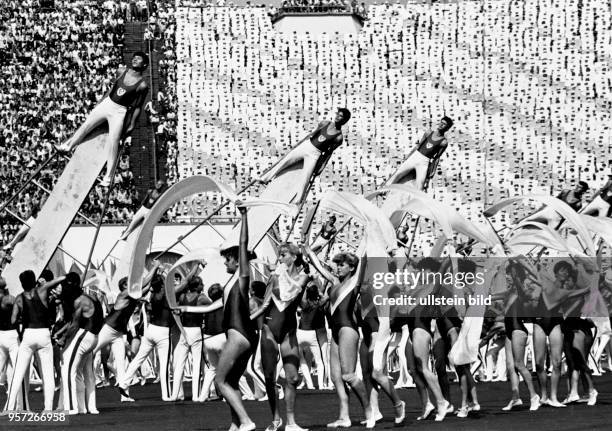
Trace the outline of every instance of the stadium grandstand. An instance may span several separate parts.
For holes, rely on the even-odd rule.
[[[430,188],[435,198],[451,204],[471,220],[477,218],[483,208],[502,197],[527,193],[553,194],[579,180],[588,181],[594,191],[605,182],[610,171],[610,72],[611,12],[607,1],[522,1],[498,0],[443,2],[410,1],[402,3],[283,2],[107,1],[99,8],[96,2],[55,1],[52,8],[35,7],[36,1],[11,1],[3,8],[0,41],[2,48],[2,109],[0,113],[2,165],[1,197],[6,198],[49,153],[51,145],[69,136],[104,92],[118,64],[129,54],[126,45],[133,38],[132,51],[144,47],[153,55],[153,94],[131,146],[122,157],[107,219],[111,223],[127,223],[144,192],[160,177],[172,183],[194,174],[210,174],[239,188],[270,165],[340,105],[353,110],[345,141],[311,191],[311,200],[330,188],[368,193],[389,177],[430,123],[444,114],[452,116],[456,125],[449,135],[449,149]],[[272,21],[282,12],[295,12],[307,7],[309,13],[354,10],[367,18],[359,34],[278,34]],[[8,241],[20,223],[45,196],[41,188],[34,188],[2,218],[2,241]],[[197,221],[222,198],[200,195],[181,202],[167,215],[172,222]],[[97,186],[83,211],[94,218],[103,196]],[[51,188],[62,161],[47,168],[41,186]],[[236,215],[228,211],[218,216],[226,220]]]

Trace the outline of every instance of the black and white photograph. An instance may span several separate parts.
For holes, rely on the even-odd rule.
[[[171,431],[310,431],[357,429],[574,431],[612,429],[612,0],[0,0],[0,430]]]

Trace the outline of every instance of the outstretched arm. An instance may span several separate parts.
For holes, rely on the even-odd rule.
[[[201,313],[206,314],[217,310],[223,307],[223,299],[219,299],[208,305],[184,306],[180,306],[176,308],[181,312],[194,313]]]
[[[147,273],[143,279],[143,283],[142,296],[145,296],[149,291],[151,287],[150,284],[159,267],[161,264],[158,260],[154,260],[154,264],[151,270]]]
[[[264,295],[264,299],[262,305],[257,308],[251,313],[250,317],[251,321],[256,319],[269,307],[272,297],[273,290],[278,281],[278,277],[274,275],[272,276],[266,288],[266,291]]]
[[[65,275],[51,280],[51,281],[44,284],[38,288],[39,290],[39,294],[45,294],[51,289],[55,287],[66,279]]]
[[[24,223],[19,229],[17,233],[16,233],[11,241],[3,248],[8,249],[14,248],[17,244],[23,240],[29,231],[30,230],[30,226],[26,223]]]

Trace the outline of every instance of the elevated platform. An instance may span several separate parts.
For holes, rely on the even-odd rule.
[[[361,17],[351,12],[338,12],[326,14],[319,12],[284,12],[273,19],[273,25],[275,30],[282,33],[308,33],[315,36],[323,33],[356,34],[360,31],[363,26],[363,21]]]

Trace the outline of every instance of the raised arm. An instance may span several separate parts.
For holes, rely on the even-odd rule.
[[[187,274],[175,289],[176,296],[182,293],[187,287],[189,282],[197,273],[199,269],[199,263],[193,267],[191,271]]]
[[[160,261],[156,260],[154,260],[153,268],[147,273],[143,279],[143,283],[142,296],[146,295],[150,289],[150,284],[160,265],[161,265]]]
[[[240,286],[241,290],[246,289],[248,292],[250,277],[250,271],[248,253],[248,241],[249,237],[248,230],[248,220],[246,207],[242,206],[237,201],[238,209],[241,215],[241,228],[239,244],[239,272]]]
[[[335,276],[330,272],[318,258],[314,252],[310,248],[303,239],[303,249],[304,253],[308,258],[310,262],[321,275],[324,279],[334,284],[337,280]]]

